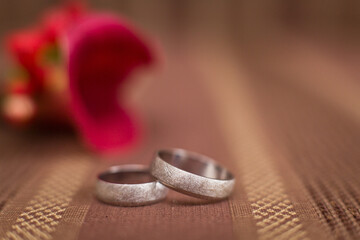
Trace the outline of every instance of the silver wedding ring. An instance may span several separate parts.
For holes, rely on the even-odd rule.
[[[160,183],[150,175],[148,167],[141,165],[122,165],[120,166],[114,166],[110,168],[105,172],[98,175],[96,186],[96,194],[97,198],[106,203],[115,205],[126,206],[139,206],[154,203],[163,199],[166,197],[168,190],[165,186]],[[137,181],[142,178],[147,178],[141,182]]]
[[[138,206],[145,205],[157,202],[165,198],[168,192],[168,188],[192,196],[204,199],[213,200],[220,200],[226,198],[232,193],[235,182],[234,176],[225,168],[221,166],[212,159],[203,155],[181,149],[172,149],[170,150],[160,150],[156,154],[150,168],[142,165],[126,165],[114,166],[110,168],[105,172],[98,175],[96,186],[96,194],[97,198],[106,203],[115,205],[126,206]]]
[[[235,180],[233,176],[230,172],[210,158],[203,155],[191,152],[181,149],[174,149],[170,150],[162,150],[157,152],[150,169],[152,175],[159,180],[159,182],[176,191],[192,196],[205,199],[218,200],[228,197],[233,191]]]

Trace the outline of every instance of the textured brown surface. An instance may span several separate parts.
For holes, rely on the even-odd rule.
[[[2,127],[0,131],[0,239],[360,239],[360,233],[360,120],[359,47],[344,42],[321,41],[308,34],[283,33],[273,25],[276,21],[270,17],[280,5],[280,0],[265,15],[260,1],[246,1],[239,7],[237,1],[220,1],[215,4],[169,1],[104,1],[103,5],[118,10],[131,17],[158,37],[163,47],[166,63],[160,76],[144,82],[135,100],[138,111],[147,125],[146,137],[136,150],[111,162],[102,161],[85,150],[71,134],[55,134],[15,133]],[[171,192],[165,201],[149,206],[130,208],[110,206],[97,201],[93,196],[95,175],[111,164],[124,163],[149,164],[155,149],[179,147],[209,155],[231,170],[235,175],[237,181],[233,195],[226,201],[211,203]],[[37,7],[47,5],[39,1],[27,15],[2,26],[2,32],[22,24],[40,11]],[[308,25],[305,20],[299,23],[315,30],[323,27],[320,15],[312,14]],[[266,34],[268,28],[274,30],[272,37]],[[311,9],[311,3],[298,13]],[[10,1],[5,6],[16,9]],[[250,14],[252,9],[258,14]]]
[[[259,64],[260,71],[246,66],[240,56],[220,42],[201,44],[195,39],[191,45],[184,44],[181,50],[167,47],[168,65],[162,75],[143,90],[143,94],[138,100],[138,107],[149,126],[146,138],[135,152],[115,160],[116,163],[149,163],[153,153],[158,148],[179,147],[201,152],[213,157],[233,171],[238,179],[234,195],[228,200],[216,203],[209,203],[172,192],[165,201],[149,206],[130,208],[111,206],[98,202],[93,195],[95,175],[111,163],[102,162],[87,153],[71,135],[20,135],[4,130],[1,139],[1,190],[0,235],[5,239],[143,239],[146,235],[146,239],[285,239],[354,239],[359,237],[360,202],[358,150],[360,131],[356,118],[357,109],[341,111],[342,106],[315,94],[295,82],[282,79],[273,68]],[[211,48],[211,52],[202,51]]]

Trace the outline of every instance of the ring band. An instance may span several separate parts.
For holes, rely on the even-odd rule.
[[[96,186],[96,195],[98,199],[106,203],[123,206],[139,206],[154,203],[163,199],[167,196],[168,189],[150,175],[148,167],[141,165],[121,165],[119,166],[113,166],[106,171],[98,175]],[[119,183],[112,179],[117,178],[126,178],[126,174],[140,174],[144,175],[148,178],[146,182],[136,183]]]
[[[233,176],[230,172],[210,158],[203,155],[191,152],[181,149],[173,149],[171,150],[162,150],[157,152],[151,167],[151,174],[161,182],[161,183],[174,190],[188,195],[200,198],[212,200],[219,200],[228,197],[233,191],[235,180]]]

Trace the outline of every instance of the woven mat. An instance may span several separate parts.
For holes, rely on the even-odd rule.
[[[136,151],[120,157],[113,162],[105,162],[87,152],[75,137],[67,134],[52,134],[14,133],[3,129],[0,138],[0,239],[268,239],[360,239],[360,133],[357,105],[349,98],[343,99],[348,93],[331,86],[332,80],[345,75],[343,71],[328,72],[322,76],[329,81],[325,92],[320,81],[305,81],[308,77],[293,73],[307,73],[312,77],[311,64],[307,64],[305,52],[298,48],[298,56],[292,63],[279,58],[267,67],[254,59],[247,65],[244,57],[226,48],[227,44],[201,45],[195,46],[173,47],[167,48],[168,64],[162,76],[146,86],[140,99],[138,109],[148,126],[146,137]],[[172,191],[165,201],[149,206],[127,208],[106,205],[96,200],[93,195],[96,174],[111,164],[124,163],[138,163],[149,164],[155,149],[168,147],[180,147],[209,155],[234,172],[237,180],[234,194],[227,200],[216,203],[205,203]],[[275,72],[279,62],[286,71]],[[324,63],[338,65],[318,59],[318,63]],[[296,59],[302,59],[302,64],[297,64]],[[259,66],[256,70],[246,66]]]

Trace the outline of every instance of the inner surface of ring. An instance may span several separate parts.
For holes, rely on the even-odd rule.
[[[143,171],[138,172],[138,171],[131,172],[129,171],[130,172],[125,172],[105,173],[100,175],[99,178],[104,181],[112,183],[121,184],[138,184],[151,182],[155,181],[155,178],[150,175],[149,172]]]
[[[189,155],[182,151],[176,151],[172,152],[168,151],[159,151],[159,157],[168,163],[178,168],[191,173],[204,177],[222,180],[228,180],[233,179],[232,173],[230,173],[224,168],[214,163],[205,161],[206,157],[196,156]]]

